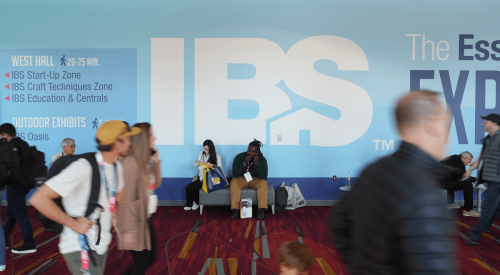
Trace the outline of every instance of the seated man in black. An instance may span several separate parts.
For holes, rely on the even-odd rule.
[[[466,166],[472,161],[473,157],[471,153],[466,150],[459,155],[452,155],[439,162],[456,168],[442,178],[441,183],[448,193],[448,208],[460,208],[460,206],[454,204],[454,192],[456,191],[463,190],[464,198],[464,207],[463,216],[480,217],[479,213],[473,211],[473,190],[475,178],[469,178],[466,172]],[[468,179],[461,180],[466,177]]]

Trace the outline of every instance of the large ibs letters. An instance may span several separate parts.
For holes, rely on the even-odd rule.
[[[272,41],[259,38],[195,38],[194,97],[194,126],[195,144],[200,145],[207,138],[206,134],[210,132],[210,138],[222,145],[247,145],[250,135],[266,143],[266,121],[292,109],[292,104],[286,93],[275,85],[283,81],[290,90],[301,97],[335,107],[340,111],[340,119],[334,120],[306,108],[300,109],[270,122],[270,136],[283,135],[283,140],[278,142],[271,138],[271,145],[299,145],[299,130],[310,130],[310,143],[315,146],[340,146],[348,144],[360,138],[367,130],[372,120],[373,108],[371,99],[366,91],[352,82],[319,73],[314,68],[314,63],[319,60],[326,59],[336,63],[339,70],[354,71],[365,71],[369,69],[366,55],[358,45],[347,39],[335,36],[314,36],[299,41],[285,53],[281,47]],[[180,38],[155,38],[151,40],[152,83],[152,123],[159,126],[157,145],[184,145],[184,40]],[[250,100],[258,103],[259,111],[256,117],[249,119],[233,119],[228,116],[228,104],[229,100]],[[228,79],[228,68],[229,64],[251,64],[255,69],[255,75],[248,79]],[[218,130],[212,129],[215,123]]]

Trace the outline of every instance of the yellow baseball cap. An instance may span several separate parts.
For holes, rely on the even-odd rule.
[[[129,127],[127,123],[117,120],[112,120],[106,122],[101,125],[96,134],[96,136],[99,140],[99,145],[109,145],[113,144],[115,140],[121,139],[128,136],[132,136],[138,134],[143,130],[137,127]]]

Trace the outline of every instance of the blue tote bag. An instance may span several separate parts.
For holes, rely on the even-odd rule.
[[[202,189],[207,193],[221,189],[229,185],[225,176],[221,168],[215,165],[209,168],[205,168],[205,176],[204,176]]]

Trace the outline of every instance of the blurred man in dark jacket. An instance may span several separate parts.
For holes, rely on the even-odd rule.
[[[457,191],[463,190],[464,198],[464,205],[463,216],[480,217],[479,213],[473,211],[473,189],[476,178],[467,177],[466,166],[472,161],[473,157],[471,153],[466,150],[459,155],[452,155],[443,159],[440,163],[453,167],[454,169],[442,177],[441,181],[443,188],[447,190],[448,200],[448,208],[460,208],[460,206],[454,204],[454,192]]]
[[[16,221],[19,223],[24,243],[22,246],[10,249],[12,253],[19,254],[33,253],[37,251],[31,223],[28,215],[26,203],[26,197],[32,188],[26,185],[26,178],[17,178],[12,180],[7,187],[7,204],[8,202],[5,224],[3,228],[6,240],[9,235]],[[23,150],[29,146],[25,141],[18,137],[15,127],[9,123],[0,124],[0,136],[4,138],[14,146],[19,157],[21,166],[25,165],[23,158]],[[20,176],[26,176],[22,172],[22,168]]]
[[[414,91],[399,100],[396,110],[396,119],[399,132],[402,138],[402,142],[398,150],[392,155],[383,158],[365,168],[352,190],[346,193],[334,210],[331,221],[335,247],[341,254],[351,274],[455,274],[455,262],[453,254],[454,242],[453,238],[454,228],[452,219],[447,208],[443,190],[439,190],[440,184],[436,176],[445,170],[436,160],[442,157],[449,127],[450,116],[444,112],[436,93],[427,91]]]

